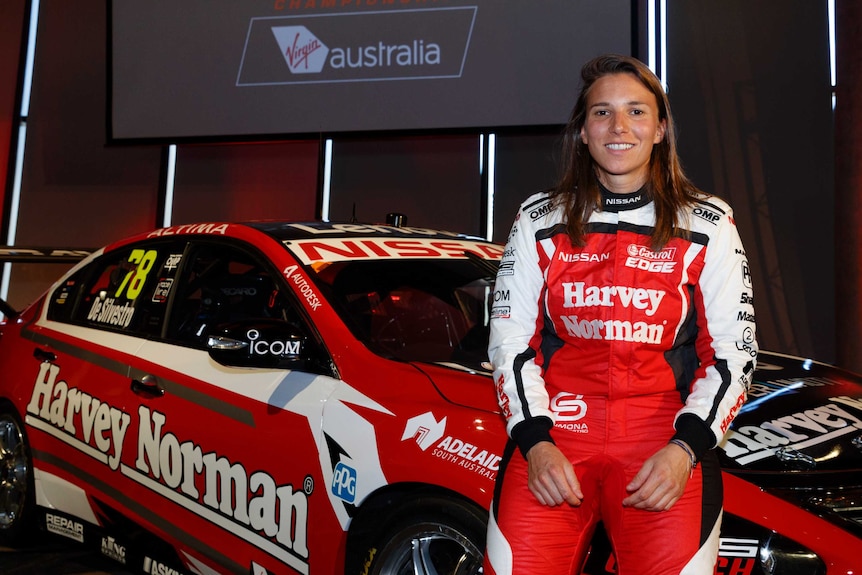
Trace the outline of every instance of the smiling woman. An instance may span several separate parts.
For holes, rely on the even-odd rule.
[[[656,97],[632,74],[620,73],[602,77],[596,81],[588,92],[586,121],[579,134],[596,164],[596,171],[599,181],[611,192],[624,194],[636,191],[644,185],[648,178],[653,146],[663,140],[667,120],[660,118]]]
[[[582,67],[582,87],[566,129],[563,176],[554,190],[532,195],[522,205],[509,237],[494,289],[512,295],[506,314],[492,314],[489,347],[499,404],[505,415],[510,442],[500,466],[488,534],[485,574],[557,574],[560,565],[582,566],[597,524],[602,521],[612,543],[619,573],[641,572],[648,563],[658,575],[713,572],[718,554],[722,487],[714,449],[745,400],[755,361],[753,297],[746,282],[747,260],[728,204],[695,188],[679,167],[668,100],[658,79],[642,62],[628,56],[604,55]],[[583,405],[577,413],[561,417],[560,405]]]

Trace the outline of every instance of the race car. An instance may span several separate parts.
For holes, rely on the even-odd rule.
[[[348,222],[257,222],[176,225],[129,238],[90,253],[20,314],[6,306],[0,336],[0,536],[11,542],[26,540],[33,528],[78,542],[122,564],[129,572],[152,574],[277,573],[480,574],[488,510],[506,438],[487,363],[488,318],[495,299],[494,280],[504,246],[466,235],[418,228]],[[782,355],[762,353],[752,394],[722,444],[726,508],[717,574],[858,573],[862,531],[859,470],[862,465],[862,379],[829,366]],[[611,549],[599,530],[583,573],[597,575],[615,572]]]

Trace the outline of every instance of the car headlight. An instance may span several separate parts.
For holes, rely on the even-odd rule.
[[[776,533],[772,533],[761,545],[759,557],[763,573],[769,575],[825,575],[826,567],[824,563],[814,552],[791,540]]]
[[[835,515],[847,522],[854,525],[858,528],[862,528],[862,488],[853,488],[812,494],[807,499],[807,503],[812,507],[820,511]]]
[[[801,507],[859,538],[862,538],[862,486],[857,485],[848,487],[824,486],[826,487],[766,488],[765,491]]]

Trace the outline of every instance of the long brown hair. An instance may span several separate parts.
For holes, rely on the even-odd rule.
[[[581,131],[586,121],[587,96],[594,83],[606,75],[627,73],[639,80],[656,98],[660,120],[666,123],[665,137],[653,147],[650,163],[650,175],[645,188],[654,201],[656,220],[651,242],[654,249],[664,246],[674,234],[678,226],[681,208],[692,204],[700,192],[683,172],[677,153],[675,131],[668,98],[659,80],[646,65],[634,58],[612,54],[597,57],[584,65],[581,71],[582,87],[565,130],[562,148],[562,176],[551,194],[555,201],[565,205],[567,231],[574,245],[584,245],[585,225],[591,214],[601,208],[601,195],[599,189],[595,162],[581,138]]]

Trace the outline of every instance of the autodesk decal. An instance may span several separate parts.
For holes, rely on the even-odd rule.
[[[461,77],[477,12],[477,6],[280,17],[253,18],[250,22],[236,86],[253,86],[446,78]]]

